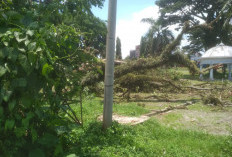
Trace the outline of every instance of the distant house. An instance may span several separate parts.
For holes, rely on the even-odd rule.
[[[131,50],[130,53],[130,59],[136,58],[136,51],[135,50]]]
[[[136,59],[140,57],[140,45],[137,45],[135,48],[135,50],[131,50],[130,53],[130,59]]]

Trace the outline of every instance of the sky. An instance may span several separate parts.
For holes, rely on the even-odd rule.
[[[144,18],[148,18],[153,17],[151,18],[157,19],[158,17],[158,8],[155,4],[155,0],[117,0],[117,16],[116,33],[116,37],[120,37],[121,43],[122,57],[124,58],[129,55],[130,50],[134,50],[136,45],[139,45],[141,37],[147,32],[150,26],[150,25],[146,23],[142,23],[141,20]],[[103,20],[107,20],[108,16],[108,1],[110,0],[105,0],[104,6],[102,9],[98,8],[93,8],[92,10],[95,15],[96,16]]]

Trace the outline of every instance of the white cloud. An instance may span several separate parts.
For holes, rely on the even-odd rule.
[[[141,20],[144,18],[148,18],[153,17],[151,18],[157,19],[158,17],[158,12],[159,10],[157,6],[153,6],[146,8],[138,12],[134,12],[131,17],[130,19],[118,19],[117,25],[116,36],[120,38],[122,47],[121,46],[122,52],[122,54],[123,58],[124,58],[129,55],[130,50],[136,49],[135,48],[135,46],[140,44],[140,42],[141,36],[145,34],[148,30],[150,26],[150,25],[146,23],[142,23]]]

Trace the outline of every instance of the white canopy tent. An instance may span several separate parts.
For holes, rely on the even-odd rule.
[[[204,64],[209,64],[207,65],[213,66],[215,64],[227,64],[227,66],[229,70],[229,74],[228,79],[231,80],[231,75],[232,57],[232,46],[226,46],[223,44],[221,44],[217,46],[210,49],[206,51],[204,55],[199,59],[200,63],[200,69],[201,71]],[[213,69],[211,69],[210,72],[210,80],[212,80],[214,79],[213,74]],[[202,73],[200,76],[201,80],[203,78]]]

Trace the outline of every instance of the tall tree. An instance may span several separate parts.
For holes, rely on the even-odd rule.
[[[58,133],[61,127],[69,130],[67,126],[74,123],[81,124],[80,120],[69,105],[77,102],[75,98],[79,95],[81,101],[81,94],[83,87],[81,83],[85,75],[90,71],[97,71],[99,67],[93,66],[97,60],[95,56],[91,53],[97,43],[104,45],[104,41],[98,42],[99,36],[96,29],[101,28],[100,34],[106,34],[105,23],[94,17],[90,10],[92,5],[98,4],[102,4],[103,0],[41,0],[37,1],[33,0],[4,0],[0,2],[0,152],[1,156],[66,156],[63,151],[67,151],[67,145],[64,138],[61,139]],[[64,116],[66,113],[69,117]]]
[[[174,40],[174,37],[171,31],[166,28],[162,28],[160,24],[155,20],[151,18],[145,18],[147,19],[143,19],[142,22],[145,22],[150,24],[151,26],[146,34],[146,35],[141,38],[141,44],[140,42],[141,47],[140,51],[141,55],[145,57],[149,55],[153,56],[157,56],[160,55],[164,47],[168,44],[173,40]]]
[[[212,21],[217,20],[209,27],[199,27],[193,30],[188,33],[188,40],[191,42],[187,48],[190,52],[196,52],[202,50],[206,50],[212,47],[221,42],[228,45],[232,45],[231,38],[231,30],[227,27],[222,27],[226,20],[225,16],[221,16],[219,20],[217,18],[226,2],[222,0],[184,0],[159,0],[155,2],[160,8],[161,17],[159,17],[159,21],[163,26],[178,25],[180,29],[185,21],[189,21],[192,26],[200,25],[198,24],[203,23],[210,24]]]
[[[122,58],[121,45],[121,41],[119,37],[117,37],[116,42],[116,59],[117,59],[121,60]]]

